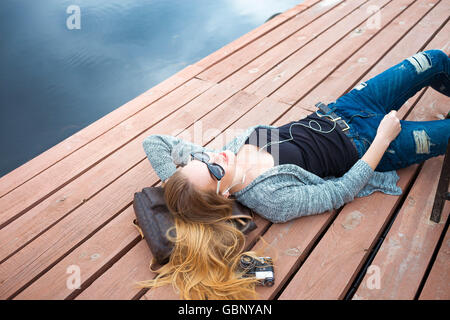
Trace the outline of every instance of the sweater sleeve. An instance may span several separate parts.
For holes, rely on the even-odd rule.
[[[214,152],[214,150],[205,148],[202,146],[188,142],[179,138],[167,135],[149,135],[143,142],[143,147],[148,159],[158,176],[162,181],[166,181],[176,170],[176,165],[185,166],[188,162],[190,158],[190,153],[196,151],[203,151]]]
[[[360,159],[353,166],[348,172],[338,179],[332,180],[324,180],[324,183],[309,185],[302,184],[288,185],[281,188],[274,186],[274,188],[269,188],[264,192],[258,192],[259,199],[252,203],[252,209],[265,218],[275,223],[282,223],[299,217],[322,213],[332,209],[336,209],[353,200],[358,193],[364,186],[368,182],[374,171],[366,162]]]

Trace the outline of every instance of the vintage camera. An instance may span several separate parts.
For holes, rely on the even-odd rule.
[[[243,255],[240,260],[240,267],[245,273],[242,277],[255,277],[260,285],[264,286],[268,286],[270,287],[274,285],[274,273],[273,262],[270,257],[261,257],[255,258],[248,255]]]

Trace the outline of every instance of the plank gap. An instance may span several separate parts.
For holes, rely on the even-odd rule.
[[[348,289],[344,294],[343,300],[351,300],[353,297],[367,272],[367,270],[373,261],[389,231],[403,205],[416,181],[418,176],[422,169],[424,163],[421,163],[418,167],[413,176],[410,182],[406,187],[397,203],[393,213],[389,218],[385,226],[381,230],[380,234],[376,238],[376,240],[372,243],[371,247],[367,249],[366,257],[363,260],[363,265],[354,277],[354,279]]]

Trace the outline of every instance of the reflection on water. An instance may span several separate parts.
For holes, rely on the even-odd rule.
[[[284,11],[303,1],[296,0],[138,0],[52,0],[40,1],[18,0],[1,0],[0,5],[0,145],[2,152],[0,159],[0,176],[2,176],[103,116],[187,66],[197,61],[258,26],[275,13]],[[80,9],[81,30],[69,30],[65,23],[70,14],[65,11],[71,5],[77,5]]]

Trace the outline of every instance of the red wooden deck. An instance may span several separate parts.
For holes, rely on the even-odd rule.
[[[133,282],[155,277],[148,267],[151,256],[147,246],[131,223],[134,217],[132,204],[134,192],[160,183],[142,149],[142,141],[150,134],[172,134],[192,141],[196,126],[201,126],[203,134],[200,143],[217,148],[227,133],[261,123],[277,125],[296,120],[312,111],[316,102],[332,102],[361,82],[370,78],[419,51],[430,49],[450,50],[450,2],[446,0],[337,0],[329,1],[307,0],[287,11],[159,84],[0,179],[0,299],[173,299],[178,297],[169,286],[149,291],[137,288]],[[258,217],[258,228],[248,236],[248,248],[261,248],[260,234],[270,245],[266,252],[275,258],[276,286],[258,289],[261,299],[450,299],[449,233],[444,234],[450,208],[448,201],[444,208],[440,223],[433,223],[429,219],[443,160],[442,156],[398,171],[404,195],[392,196],[377,192],[368,197],[359,198],[337,210],[276,225]],[[398,115],[407,120],[438,120],[448,111],[449,99],[426,87],[403,106]],[[74,289],[73,273],[80,271],[80,289]]]

